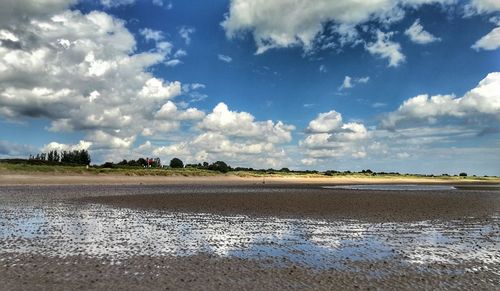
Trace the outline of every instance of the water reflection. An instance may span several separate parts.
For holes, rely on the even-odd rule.
[[[187,256],[202,252],[216,255],[246,258],[275,258],[320,267],[338,267],[339,261],[347,259],[369,261],[386,259],[397,255],[412,263],[446,262],[450,263],[477,260],[487,263],[500,264],[499,245],[500,218],[494,217],[487,222],[473,220],[469,223],[461,221],[404,223],[368,223],[352,220],[341,220],[331,221],[312,219],[292,219],[185,213],[177,213],[114,208],[102,205],[83,205],[61,204],[55,206],[49,204],[42,206],[0,205],[0,252],[35,253],[54,256],[81,255],[96,257],[109,257],[118,259],[138,255],[159,256],[166,255]]]
[[[395,191],[399,191],[403,190],[408,191],[431,191],[452,190],[456,190],[457,188],[453,186],[443,185],[431,185],[397,184],[367,184],[363,185],[348,185],[326,186],[322,188],[329,189],[339,189],[362,190],[372,190]]]

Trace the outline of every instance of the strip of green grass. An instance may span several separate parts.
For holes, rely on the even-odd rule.
[[[376,180],[389,179],[393,179],[396,181],[399,179],[435,179],[440,181],[459,182],[473,182],[500,183],[500,177],[478,177],[438,176],[433,177],[423,175],[401,174],[400,175],[394,174],[375,175],[366,173],[337,173],[330,175],[326,175],[323,173],[290,172],[250,171],[232,171],[226,174],[211,170],[192,168],[158,168],[124,167],[106,168],[98,167],[90,167],[75,165],[36,165],[24,163],[10,163],[0,162],[0,173],[29,174],[55,174],[78,175],[113,175],[136,176],[213,176],[228,175],[242,177],[260,177],[317,178],[325,178],[325,179],[338,177],[353,178],[368,178]]]

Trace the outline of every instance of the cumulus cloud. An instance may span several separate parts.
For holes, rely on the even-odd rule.
[[[405,61],[405,57],[401,51],[401,47],[400,44],[392,41],[389,39],[393,36],[394,32],[385,33],[377,29],[376,36],[376,41],[366,44],[365,47],[370,54],[379,56],[381,58],[388,59],[389,62],[388,67],[396,67]]]
[[[249,137],[258,140],[263,140],[272,143],[283,143],[291,141],[291,131],[294,130],[294,126],[284,124],[280,120],[276,123],[270,120],[266,121],[255,121],[254,116],[246,112],[231,111],[225,103],[219,103],[210,114],[207,115],[198,125],[199,128],[208,131],[221,133],[227,136],[242,137]]]
[[[480,50],[495,50],[499,48],[500,48],[500,27],[496,27],[491,31],[473,44],[472,48],[479,51]]]
[[[36,18],[43,19],[52,16],[53,11],[60,11],[72,4],[76,3],[77,0],[40,0],[36,1],[32,0],[18,0],[14,1],[0,1],[0,24],[2,27],[11,26],[16,26],[26,22],[32,18]]]
[[[185,110],[179,110],[173,102],[169,101],[165,103],[155,115],[156,119],[173,120],[197,120],[202,119],[205,115],[205,113],[195,108],[189,108]]]
[[[350,156],[356,158],[361,158],[367,155],[364,143],[370,135],[367,129],[362,123],[355,122],[343,123],[341,114],[333,110],[328,112],[318,114],[316,118],[310,121],[309,125],[306,130],[307,136],[299,142],[299,146],[305,149],[306,158],[301,162],[306,165],[315,163],[320,159],[337,158],[346,156]]]
[[[341,0],[335,1],[323,0],[315,1],[315,5],[310,5],[309,0],[278,0],[274,1],[258,0],[231,0],[229,12],[221,24],[225,31],[228,38],[233,38],[243,33],[251,33],[257,46],[257,54],[263,53],[269,49],[299,46],[303,47],[306,51],[313,49],[315,40],[325,29],[325,25],[333,23],[334,29],[338,36],[338,41],[341,45],[356,42],[359,37],[355,27],[360,24],[372,22],[379,23],[392,23],[400,20],[404,17],[406,8],[416,8],[424,4],[437,3],[444,4],[453,3],[453,0],[409,0],[405,1],[395,0],[381,0],[365,2],[361,6],[357,0]]]
[[[340,127],[342,123],[342,119],[341,114],[333,110],[325,113],[320,113],[314,120],[310,121],[309,125],[307,129],[308,132],[317,133],[327,133],[336,129]]]
[[[477,86],[460,97],[452,95],[438,95],[432,96],[422,95],[411,98],[402,103],[398,110],[385,114],[379,124],[366,127],[362,122],[344,122],[340,113],[334,110],[318,114],[309,124],[305,131],[306,135],[299,142],[300,154],[298,160],[306,167],[315,166],[328,169],[333,164],[335,168],[343,167],[347,169],[372,167],[385,165],[385,170],[393,170],[395,164],[405,169],[404,161],[408,159],[419,159],[419,161],[430,161],[435,158],[452,160],[471,149],[458,147],[454,149],[452,145],[460,145],[487,135],[498,134],[498,124],[500,120],[500,72],[492,72],[480,81]],[[476,148],[478,152],[491,152],[491,147]],[[427,166],[415,171],[429,172]],[[439,150],[445,147],[449,152]]]
[[[256,121],[254,116],[249,113],[230,110],[226,104],[220,102],[212,111],[201,119],[195,126],[200,131],[195,135],[190,137],[188,141],[183,141],[155,148],[154,153],[165,158],[177,156],[191,162],[197,162],[223,160],[238,165],[256,165],[276,167],[286,162],[286,154],[280,146],[290,142],[292,138],[291,133],[296,127],[280,122],[269,121]],[[164,108],[166,112],[175,111],[171,103]],[[202,114],[189,113],[189,109],[184,112],[198,119]]]
[[[83,150],[87,150],[92,146],[92,142],[87,141],[83,140],[80,140],[78,144],[64,144],[56,142],[51,142],[47,144],[42,147],[42,152],[47,152],[55,150],[60,152],[65,151]]]
[[[469,4],[466,5],[466,12],[468,12],[468,14],[477,14],[490,13],[500,11],[500,2],[496,0],[471,0]]]
[[[424,30],[423,26],[420,23],[420,19],[416,19],[414,23],[405,31],[405,35],[407,35],[410,39],[412,41],[419,44],[426,44],[438,41],[442,40],[441,39]]]
[[[492,118],[497,121],[500,120],[500,72],[494,72],[489,74],[474,88],[461,97],[457,97],[453,95],[437,95],[431,96],[424,94],[413,97],[407,100],[395,111],[387,114],[382,121],[382,127],[387,128],[395,128],[409,123],[422,122],[430,124],[435,123],[440,119],[445,118],[450,118],[466,120],[470,122],[476,122],[482,118]]]
[[[124,22],[104,12],[94,11],[87,13],[67,9],[72,1],[5,1],[0,3],[0,14],[10,10],[11,14],[2,14],[0,36],[2,43],[0,47],[0,116],[12,120],[22,120],[27,117],[47,119],[50,123],[49,129],[53,131],[81,131],[86,135],[85,140],[92,143],[91,149],[131,148],[140,134],[149,135],[153,133],[179,127],[181,122],[193,120],[192,116],[202,117],[202,113],[193,109],[186,111],[178,110],[176,120],[155,120],[155,114],[166,103],[182,93],[182,87],[179,81],[168,81],[154,76],[148,71],[151,66],[170,61],[173,44],[164,41],[161,33],[151,30],[142,30],[141,34],[148,39],[156,42],[156,49],[145,52],[137,52],[135,38],[127,29]],[[14,46],[2,45],[5,39],[18,44]],[[5,20],[10,25],[3,25]]]

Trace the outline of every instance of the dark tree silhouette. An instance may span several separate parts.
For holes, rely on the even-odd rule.
[[[210,170],[219,171],[219,172],[226,173],[232,169],[224,162],[222,161],[218,161],[208,166],[209,171]]]
[[[173,168],[183,168],[184,166],[183,162],[178,158],[173,158],[170,162],[170,167]]]

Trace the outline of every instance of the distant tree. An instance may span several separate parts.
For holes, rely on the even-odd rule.
[[[89,154],[87,150],[80,150],[78,154],[78,163],[84,165],[90,165],[91,161],[90,155]]]
[[[133,160],[129,160],[127,163],[127,166],[132,166],[130,167],[136,166],[140,166],[140,165],[137,161]]]
[[[341,172],[334,170],[328,170],[324,172],[324,175],[329,176],[333,176],[333,175]]]
[[[226,164],[226,163],[222,161],[218,161],[212,164],[208,167],[209,170],[220,171],[218,172],[226,173],[230,171],[231,169],[231,167]]]
[[[54,158],[53,153],[53,151],[50,151],[47,155],[47,160],[51,162],[52,162]]]
[[[183,161],[178,158],[173,158],[170,162],[170,167],[173,168],[183,168],[184,166]]]
[[[157,158],[154,158],[153,161],[152,167],[161,167],[161,160],[158,156]]]
[[[116,164],[118,165],[123,166],[124,166],[128,165],[128,161],[125,159],[120,162]]]
[[[290,169],[285,167],[283,168],[282,168],[278,171],[283,172],[290,172]]]
[[[147,162],[146,159],[142,158],[140,158],[137,160],[137,164],[138,164],[144,167],[147,166]]]
[[[461,177],[467,177],[467,173],[463,172],[462,172],[458,175]]]
[[[101,167],[106,168],[112,168],[114,167],[114,163],[110,162],[105,162],[105,163],[101,165]]]

